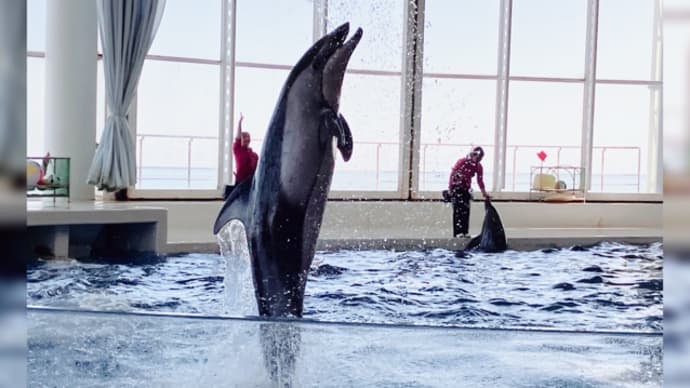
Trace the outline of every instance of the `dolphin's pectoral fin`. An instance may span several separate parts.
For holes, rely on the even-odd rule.
[[[338,116],[338,121],[340,125],[340,130],[337,136],[337,146],[341,153],[343,157],[344,161],[348,161],[352,155],[353,145],[352,133],[347,122],[343,116],[340,113]]]
[[[348,161],[352,155],[353,145],[352,134],[348,125],[344,117],[340,114],[336,116],[336,113],[330,109],[324,109],[321,114],[321,116],[323,127],[320,134],[322,142],[330,141],[331,137],[335,136],[337,140],[337,147],[340,151],[344,161]]]
[[[246,229],[247,223],[247,208],[249,201],[249,196],[252,186],[253,178],[245,180],[235,187],[231,193],[228,196],[215,222],[212,233],[217,234],[223,226],[233,219],[237,219],[244,223]]]

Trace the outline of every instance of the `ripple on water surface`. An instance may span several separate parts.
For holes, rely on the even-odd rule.
[[[422,251],[389,251],[385,250],[317,252],[306,289],[304,316],[315,320],[412,324],[547,328],[586,330],[624,330],[658,332],[662,330],[663,253],[661,244],[635,245],[601,243],[596,245],[557,249],[552,248],[528,252],[508,251],[501,254],[481,254],[457,255],[452,251],[439,249]],[[145,260],[127,264],[67,261],[36,261],[28,267],[28,304],[95,309],[166,311],[215,315],[236,313],[227,309],[224,279],[226,268],[225,257],[212,254],[188,254]]]

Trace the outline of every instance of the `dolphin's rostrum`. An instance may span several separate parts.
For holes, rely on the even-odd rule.
[[[362,30],[358,29],[348,41],[349,24],[345,23],[316,42],[295,65],[284,84],[268,128],[256,171],[253,178],[240,183],[229,195],[216,220],[213,230],[216,234],[233,219],[244,223],[249,247],[258,311],[262,316],[302,316],[304,292],[308,273],[313,257],[334,168],[333,137],[337,139],[337,147],[345,161],[349,160],[353,149],[352,135],[346,121],[339,113],[340,92],[347,64],[362,35]]]

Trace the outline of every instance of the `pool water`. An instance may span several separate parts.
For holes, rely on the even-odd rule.
[[[659,387],[662,380],[662,336],[657,334],[615,334],[473,329],[445,327],[328,323],[299,320],[270,322],[244,318],[206,318],[182,316],[157,316],[150,313],[99,313],[72,311],[48,311],[30,308],[27,314],[28,332],[27,373],[32,387],[250,387],[565,387]]]
[[[553,248],[527,252],[509,251],[499,254],[470,254],[463,257],[450,250],[400,251],[384,250],[317,252],[307,284],[303,317],[319,321],[382,323],[418,325],[506,328],[541,328],[589,331],[661,332],[663,319],[663,256],[661,244],[631,245],[605,242],[591,246],[577,246],[559,249]],[[121,262],[35,261],[27,269],[27,304],[32,305],[94,310],[189,313],[217,316],[235,316],[256,315],[247,264],[215,254],[183,254],[173,256],[130,259]]]

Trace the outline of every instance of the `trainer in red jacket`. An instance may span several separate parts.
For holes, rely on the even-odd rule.
[[[480,163],[484,155],[484,150],[480,147],[476,147],[465,157],[461,158],[457,161],[452,169],[449,179],[449,190],[453,207],[453,237],[468,237],[471,194],[471,181],[473,176],[477,175],[477,183],[483,195],[486,199],[490,199],[489,195],[486,193],[483,178],[483,167]]]
[[[243,115],[241,114],[239,120],[237,134],[233,146],[233,151],[236,169],[235,176],[235,181],[236,185],[249,178],[252,177],[257,166],[258,160],[258,155],[249,146],[251,139],[250,133],[242,131],[242,127]]]

